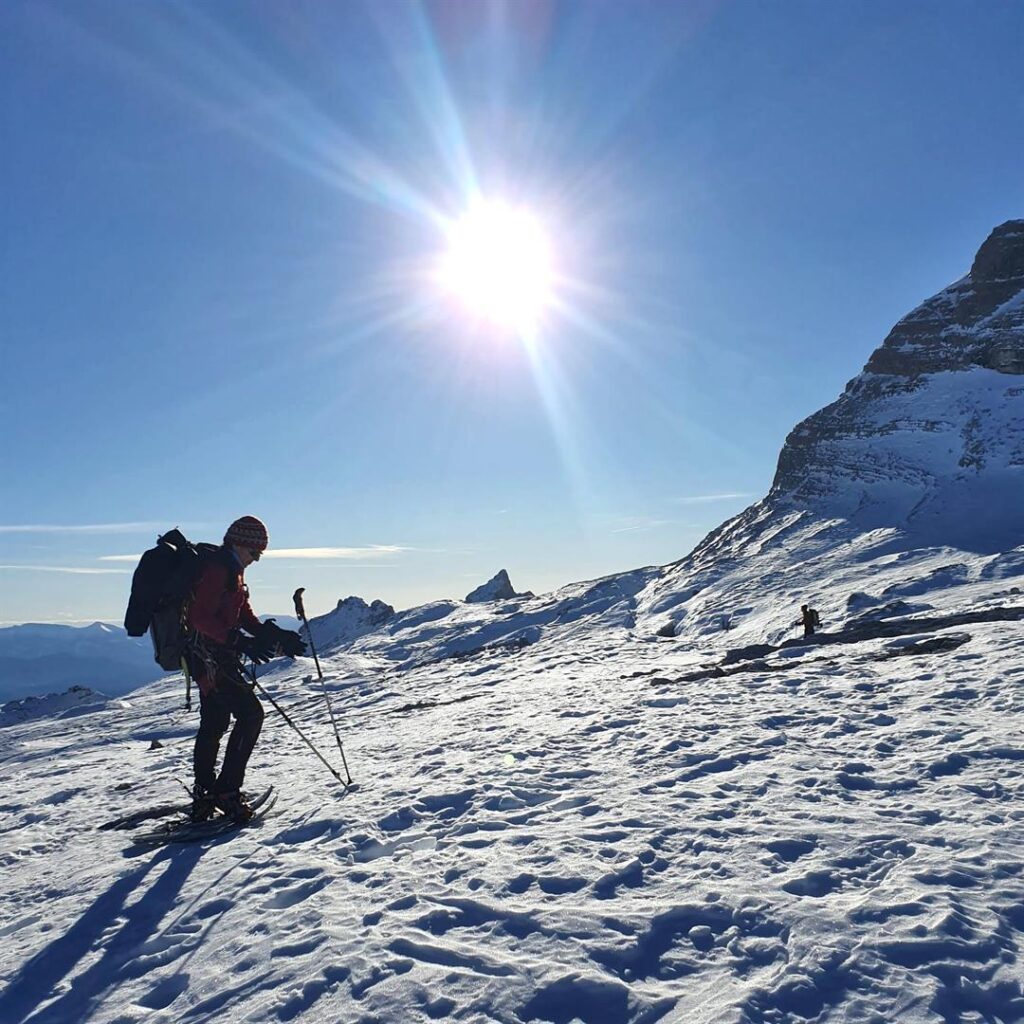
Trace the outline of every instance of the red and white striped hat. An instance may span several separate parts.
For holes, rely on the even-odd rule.
[[[269,543],[269,535],[266,527],[263,522],[254,516],[246,515],[234,521],[228,528],[224,537],[224,544],[261,552],[265,551]]]

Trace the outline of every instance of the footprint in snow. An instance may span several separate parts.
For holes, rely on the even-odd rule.
[[[290,959],[306,955],[316,950],[326,940],[324,935],[315,936],[293,943],[274,947],[270,952],[271,958],[283,958]]]
[[[469,789],[450,794],[430,795],[420,797],[416,803],[416,807],[426,812],[436,814],[439,818],[448,819],[461,816],[469,811],[472,807],[473,799],[476,795],[476,790]]]
[[[265,911],[287,909],[305,901],[330,884],[331,879],[322,875],[321,877],[295,885],[289,886],[290,879],[281,881],[282,886],[287,886],[263,902],[261,909]]]
[[[925,768],[925,773],[933,778],[960,774],[970,763],[969,757],[959,753],[954,752],[939,760],[932,763]]]
[[[405,938],[398,938],[389,943],[389,949],[400,956],[410,957],[418,961],[445,967],[456,968],[468,971],[473,974],[493,976],[506,976],[515,973],[514,968],[504,964],[496,963],[480,955],[470,955],[459,952],[449,946],[412,940]]]
[[[625,921],[616,929],[633,936],[626,945],[595,950],[594,960],[630,983],[650,978],[669,979],[693,973],[694,958],[722,957],[738,974],[785,958],[788,930],[755,907],[731,907],[710,893],[708,901],[673,907],[654,916],[639,931]]]
[[[817,847],[817,837],[809,838],[795,838],[775,840],[765,844],[766,848],[782,860],[788,862],[793,862],[811,852]]]
[[[493,907],[481,901],[462,898],[433,899],[435,907],[411,922],[413,927],[430,933],[435,936],[442,936],[455,929],[474,929],[484,927],[506,933],[519,939],[546,931],[529,912],[511,910],[504,906]]]
[[[158,983],[147,993],[137,999],[138,1004],[151,1010],[163,1010],[172,1004],[189,987],[189,976],[186,972],[163,980]]]
[[[664,1016],[676,1002],[673,998],[650,1000],[633,993],[625,984],[575,974],[561,977],[538,988],[531,998],[517,1010],[517,1016],[524,1021],[580,1021],[584,1024],[634,1024],[641,1021],[654,1021]]]
[[[84,788],[80,787],[59,791],[43,799],[41,803],[49,805],[58,805],[64,803],[80,793],[87,791]]]
[[[595,898],[604,900],[613,898],[621,887],[638,888],[644,884],[644,872],[643,865],[639,858],[635,858],[622,867],[607,873],[595,882],[593,886],[593,893]]]
[[[538,879],[538,887],[546,894],[555,896],[578,892],[588,884],[585,879],[578,876],[543,876]]]
[[[835,859],[831,865],[819,870],[812,870],[801,876],[782,883],[782,888],[791,894],[804,897],[821,898],[846,889],[855,888],[873,888],[880,884],[897,864],[914,854],[915,848],[902,839],[879,839],[866,842],[854,852]]]
[[[282,1021],[292,1020],[307,1010],[324,995],[331,991],[350,976],[350,970],[347,966],[329,965],[324,967],[319,975],[303,983],[301,990],[278,1007],[277,1018]]]
[[[385,832],[403,831],[415,823],[420,817],[413,808],[408,806],[399,809],[387,815],[378,821],[378,826]]]
[[[366,835],[354,837],[354,847],[346,851],[339,852],[338,856],[344,860],[350,857],[355,863],[365,863],[402,852],[413,852],[437,849],[437,841],[434,837],[420,834],[396,839],[390,842],[379,842]],[[364,880],[365,876],[360,873],[350,873],[349,878],[353,880]]]

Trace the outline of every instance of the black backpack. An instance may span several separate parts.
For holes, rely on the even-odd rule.
[[[181,669],[183,659],[187,651],[187,602],[205,561],[219,550],[216,545],[204,543],[193,544],[176,528],[158,537],[156,546],[143,554],[133,576],[131,592],[124,623],[128,636],[140,637],[149,631],[153,644],[155,661],[163,668],[169,670]]]

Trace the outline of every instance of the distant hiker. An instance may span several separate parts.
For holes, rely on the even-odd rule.
[[[256,517],[244,516],[229,525],[222,546],[206,557],[188,605],[187,621],[191,631],[191,669],[201,693],[201,719],[194,750],[193,820],[206,820],[217,810],[242,822],[253,815],[241,792],[247,763],[259,736],[264,718],[263,708],[245,674],[241,658],[248,656],[255,663],[266,663],[279,652],[292,657],[305,653],[305,645],[298,633],[278,628],[272,619],[263,624],[251,609],[243,571],[266,551],[269,539],[265,525]],[[223,765],[218,776],[216,767],[219,745],[233,715],[235,721],[227,745]]]
[[[801,620],[796,624],[804,626],[804,636],[813,636],[817,627],[820,627],[821,623],[819,613],[814,609],[805,604],[801,606]]]

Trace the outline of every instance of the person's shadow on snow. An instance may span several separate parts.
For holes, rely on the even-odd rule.
[[[0,1020],[12,1024],[70,1024],[87,1021],[102,998],[124,981],[138,976],[146,969],[137,963],[140,947],[155,934],[206,847],[189,847],[176,850],[164,849],[146,863],[118,879],[105,893],[98,897],[79,919],[51,943],[24,963],[0,997]],[[98,959],[70,981],[70,987],[55,1000],[40,1008],[85,957],[99,951]],[[162,871],[143,892],[148,876],[164,867]],[[164,979],[154,992],[173,983],[173,979]]]

